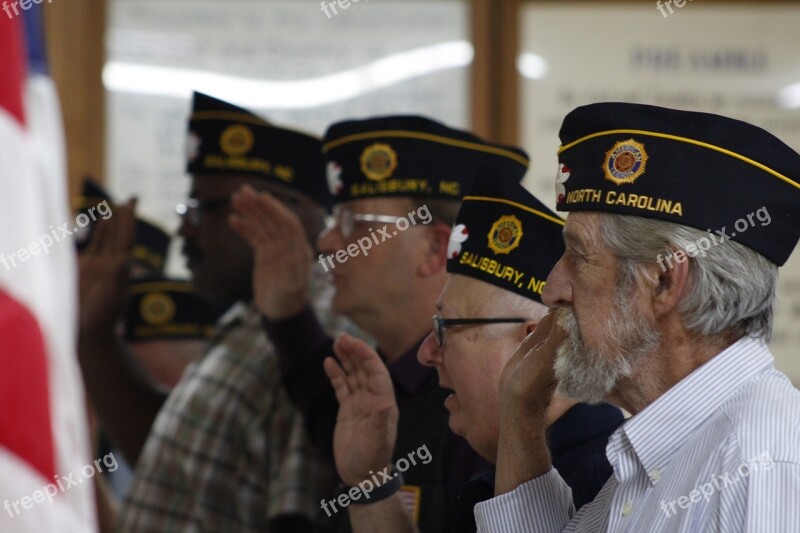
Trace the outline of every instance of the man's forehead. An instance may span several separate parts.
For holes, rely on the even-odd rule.
[[[570,213],[567,217],[563,232],[564,237],[566,244],[587,246],[595,242],[599,231],[600,215],[596,213],[582,212]]]
[[[439,295],[436,306],[439,311],[456,306],[464,297],[465,292],[463,289],[463,284],[459,282],[462,276],[455,274],[448,274],[446,282],[442,290]]]
[[[446,309],[462,311],[463,310],[470,310],[475,311],[474,307],[479,303],[485,303],[486,297],[490,295],[494,296],[495,291],[501,291],[502,289],[497,288],[487,283],[461,274],[449,274],[447,282],[444,287],[437,302],[437,307],[439,310]]]

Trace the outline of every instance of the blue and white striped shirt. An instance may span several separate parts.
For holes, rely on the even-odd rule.
[[[475,506],[478,531],[509,532],[731,532],[800,533],[800,392],[773,366],[773,358],[764,341],[744,337],[704,364],[619,428],[610,438],[606,451],[614,473],[594,500],[575,513],[568,488],[554,468],[510,492]]]

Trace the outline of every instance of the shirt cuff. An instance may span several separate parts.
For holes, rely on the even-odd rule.
[[[474,508],[478,532],[497,532],[512,533],[516,532],[553,533],[562,532],[574,513],[571,490],[555,469],[551,468],[548,472],[521,485],[512,491],[477,504]]]
[[[330,343],[330,339],[321,326],[312,307],[308,304],[297,314],[292,317],[278,321],[270,321],[263,317],[264,327],[278,354],[284,372],[289,372],[296,368],[301,367],[311,362],[302,357],[312,357]],[[318,360],[312,363],[322,364]]]

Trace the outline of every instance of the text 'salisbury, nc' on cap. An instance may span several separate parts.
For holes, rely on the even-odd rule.
[[[556,179],[557,208],[562,211],[601,211],[663,220],[710,232],[724,228],[731,239],[757,252],[779,266],[786,262],[800,235],[800,155],[769,132],[745,122],[713,114],[676,110],[647,105],[623,103],[598,103],[577,108],[565,117],[560,132],[559,166]],[[746,231],[732,230],[735,222],[765,207],[772,219],[769,225],[750,224]]]
[[[499,179],[495,176],[485,174],[478,176],[463,202],[451,235],[448,253],[447,271],[452,274],[462,274],[516,293],[542,303],[541,295],[548,275],[565,250],[562,234],[564,221],[551,211],[515,180]]]
[[[265,179],[292,188],[305,194],[322,206],[330,208],[332,199],[326,186],[321,141],[316,137],[274,125],[247,110],[205,94],[194,92],[192,113],[188,124],[187,159],[187,172],[197,175],[247,176]]]
[[[359,120],[343,121],[330,126],[323,139],[329,186],[336,203],[364,198],[407,196],[459,201],[478,173],[482,171],[520,181],[527,170],[529,162],[527,154],[518,148],[489,143],[466,131],[451,128],[434,120],[419,116],[388,116]]]

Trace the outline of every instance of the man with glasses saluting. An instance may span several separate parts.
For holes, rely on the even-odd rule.
[[[544,280],[565,249],[562,238],[563,221],[517,183],[480,176],[464,200],[452,233],[448,254],[448,280],[437,301],[437,313],[433,318],[433,331],[421,345],[417,356],[422,364],[436,368],[439,376],[439,386],[451,392],[444,403],[450,414],[449,427],[464,437],[479,454],[493,464],[497,462],[500,412],[499,383],[502,370],[516,348],[548,312],[540,297]],[[383,411],[395,411],[389,374],[377,362],[379,356],[361,342],[345,336],[336,343],[341,367],[330,358],[325,365],[340,404],[336,433],[336,464],[342,479],[356,479],[388,462],[391,452],[393,427],[390,422],[381,427],[373,424]],[[622,412],[607,404],[589,406],[557,395],[547,410],[548,442],[553,463],[570,487],[576,508],[592,500],[612,472],[604,453],[609,436],[623,420]],[[494,465],[461,487],[453,532],[476,532],[473,506],[494,496]],[[369,507],[372,512],[359,515],[358,529],[397,533],[414,531],[408,524],[393,519],[402,503],[395,498]],[[383,448],[368,443],[384,443]]]
[[[471,134],[419,116],[394,116],[342,122],[331,126],[323,139],[329,187],[334,195],[336,223],[318,237],[317,248],[325,257],[334,255],[327,272],[336,290],[332,308],[374,338],[393,381],[400,416],[394,457],[407,457],[410,452],[427,445],[433,458],[429,463],[416,465],[384,485],[367,500],[354,501],[347,512],[339,510],[332,517],[335,521],[369,511],[371,504],[399,492],[419,530],[427,533],[448,531],[452,525],[457,488],[485,465],[464,440],[449,432],[443,401],[447,393],[438,387],[434,370],[420,365],[415,356],[421,342],[429,332],[436,299],[446,279],[446,254],[450,233],[463,194],[480,171],[518,182],[527,170],[528,158],[521,150],[487,143]],[[246,190],[233,198],[239,217],[232,224],[255,247],[255,300],[267,320],[267,330],[281,357],[285,385],[306,416],[313,439],[322,453],[332,456],[337,404],[321,363],[333,353],[333,340],[321,331],[314,313],[306,304],[308,271],[314,260],[310,246],[298,246],[297,227],[292,215],[271,198]],[[347,523],[338,522],[337,527],[347,531]],[[343,479],[346,485],[363,480]]]

